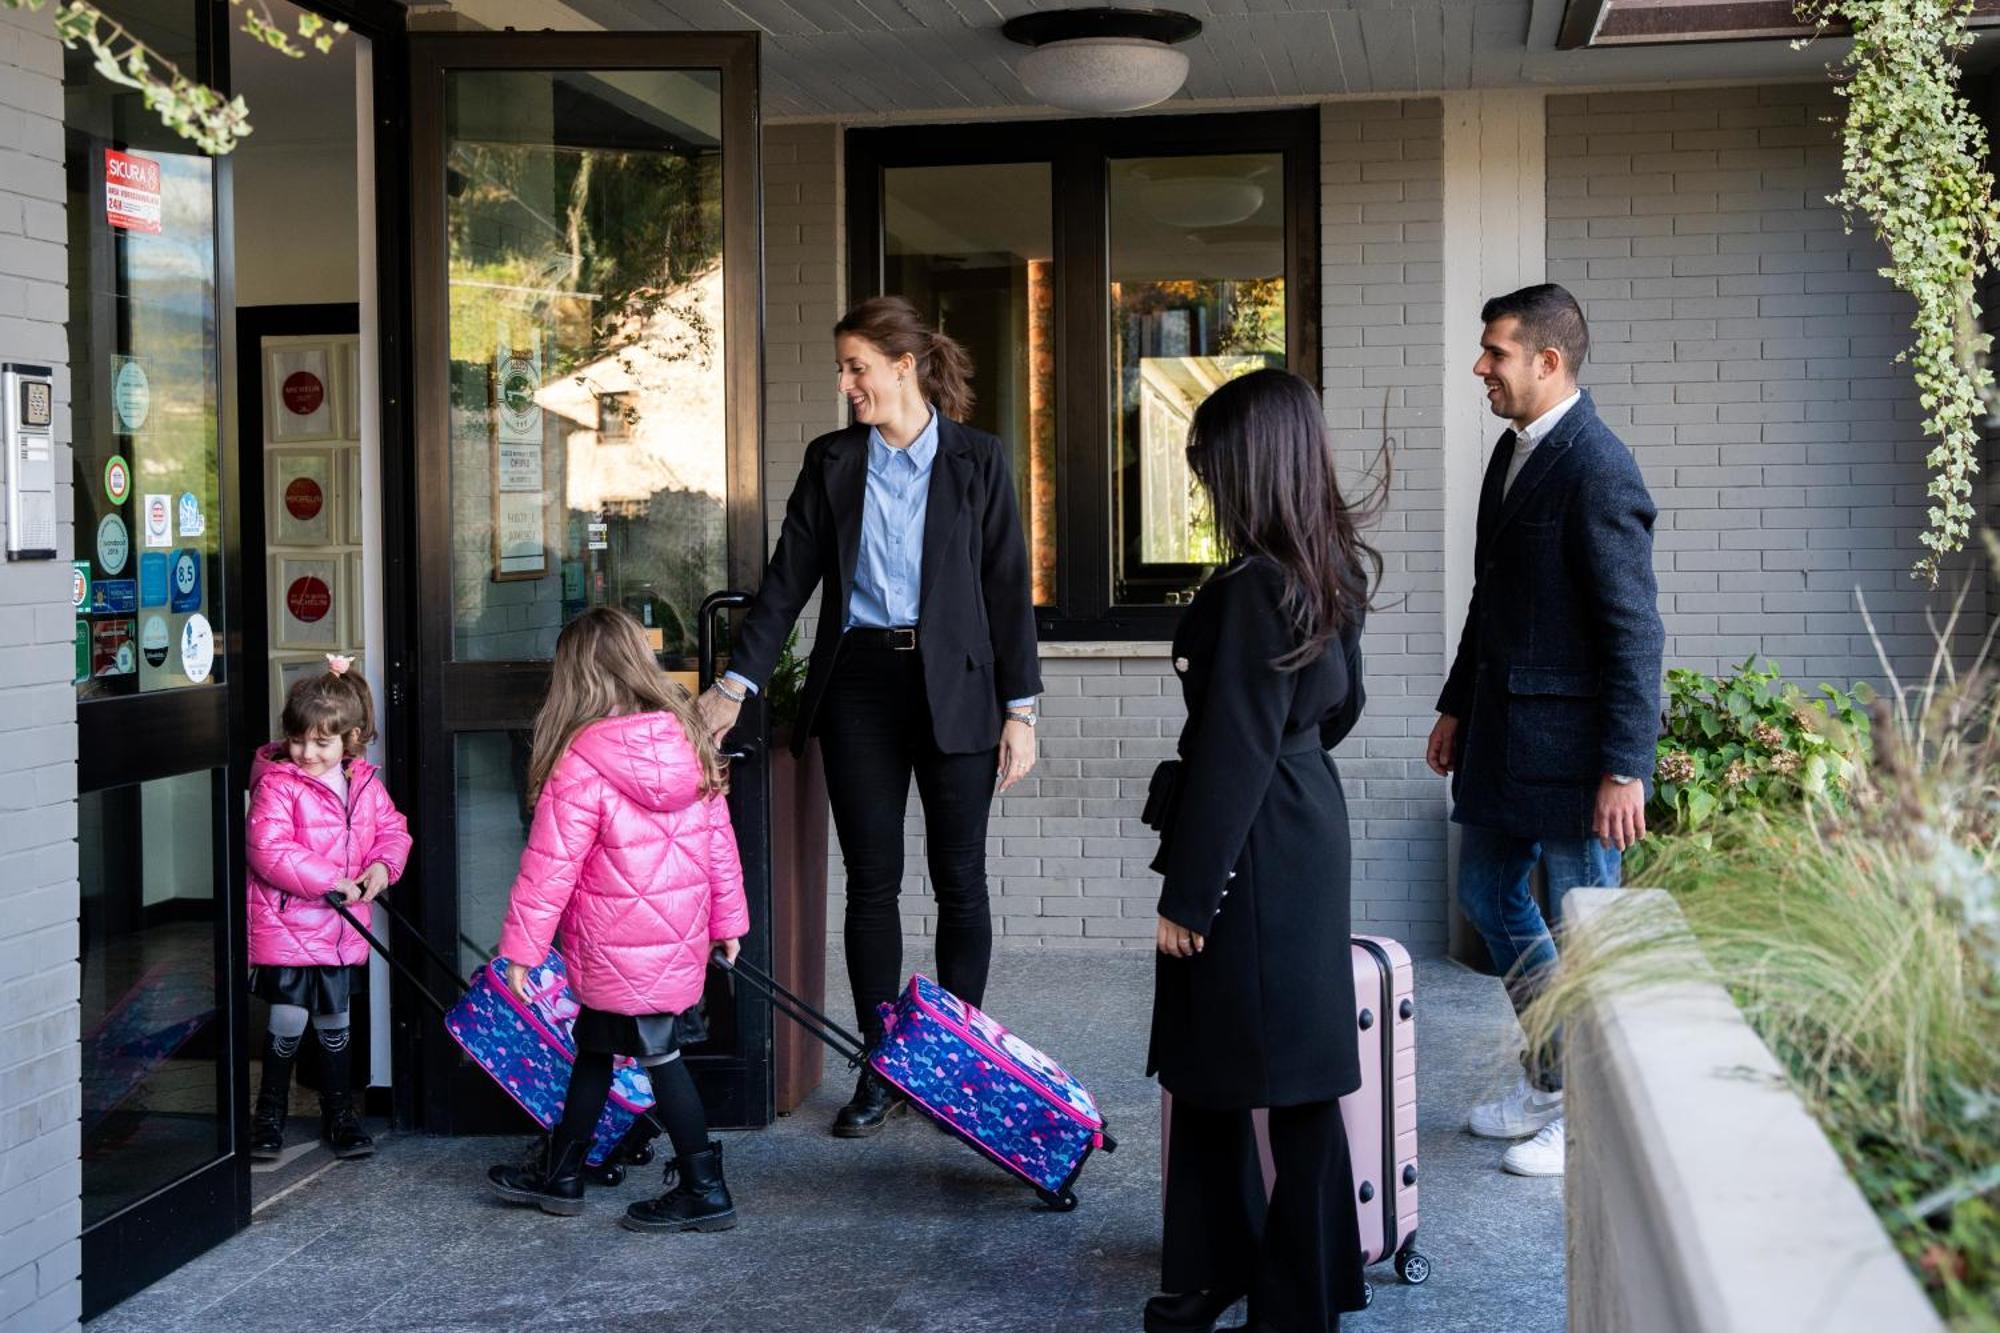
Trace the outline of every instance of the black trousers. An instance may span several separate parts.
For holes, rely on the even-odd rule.
[[[1352,1171],[1338,1102],[1327,1101],[1272,1109],[1268,1116],[1276,1178],[1267,1206],[1250,1110],[1208,1110],[1177,1101],[1173,1106],[1168,1157],[1162,1262],[1162,1289],[1171,1294],[1226,1288],[1248,1291],[1256,1323],[1289,1333],[1317,1333],[1338,1328],[1340,1313],[1364,1306],[1361,1242]]]
[[[892,650],[876,636],[863,633],[844,636],[820,711],[818,725],[833,820],[846,871],[845,950],[860,1030],[871,1043],[883,1034],[877,1006],[894,999],[902,983],[902,930],[898,901],[904,869],[904,822],[910,782],[914,774],[924,815],[928,867],[937,903],[937,962],[940,984],[975,1006],[982,1002],[992,952],[992,930],[985,865],[987,824],[994,790],[997,750],[964,754],[941,754],[935,742],[919,652]]]

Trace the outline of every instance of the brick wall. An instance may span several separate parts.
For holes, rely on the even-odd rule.
[[[1548,276],[1574,290],[1592,322],[1592,355],[1584,377],[1606,418],[1633,448],[1662,511],[1655,540],[1670,661],[1715,672],[1756,653],[1773,657],[1806,686],[1882,675],[1855,600],[1860,594],[1900,672],[1925,662],[1933,650],[1924,611],[1935,603],[1908,575],[1925,515],[1925,439],[1908,369],[1892,360],[1908,340],[1909,302],[1876,273],[1882,252],[1862,231],[1850,236],[1824,197],[1838,186],[1837,100],[1820,84],[1553,97],[1548,107]],[[1982,578],[1963,560],[1946,581]]]
[[[60,561],[0,565],[0,1326],[28,1333],[76,1326],[80,1305],[80,1182],[75,738],[68,558],[72,545],[66,337],[66,243],[60,50],[47,15],[0,9],[0,358],[57,366]]]
[[[1394,441],[1393,494],[1370,540],[1384,555],[1384,581],[1364,637],[1368,702],[1355,735],[1336,752],[1352,819],[1355,929],[1396,936],[1429,953],[1445,947],[1446,789],[1421,760],[1443,678],[1444,498],[1441,361],[1445,354],[1442,303],[1442,104],[1434,99],[1328,104],[1322,115],[1321,271],[1326,414],[1348,495],[1364,494],[1385,435]]]

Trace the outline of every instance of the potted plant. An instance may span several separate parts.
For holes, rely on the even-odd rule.
[[[798,716],[806,663],[795,653],[799,633],[795,627],[765,687],[770,733],[770,787],[772,799],[772,972],[781,983],[819,1007],[824,1005],[825,990],[828,809],[824,772],[817,742],[809,739],[802,755],[793,755],[792,742]],[[774,1031],[774,1106],[779,1115],[792,1111],[821,1083],[824,1070],[822,1046],[794,1024],[780,1022]]]

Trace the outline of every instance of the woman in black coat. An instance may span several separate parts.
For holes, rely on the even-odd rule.
[[[1349,948],[1349,831],[1340,779],[1326,751],[1353,728],[1363,705],[1359,635],[1377,555],[1356,536],[1356,514],[1340,496],[1316,391],[1295,375],[1271,369],[1230,382],[1196,412],[1187,455],[1233,558],[1202,587],[1184,617],[1173,648],[1188,710],[1177,762],[1157,779],[1162,830],[1157,979],[1148,1070],[1174,1098],[1166,1189],[1161,1287],[1144,1314],[1149,1333],[1208,1329],[1238,1298],[1250,1296],[1250,1329],[1324,1330],[1364,1303],[1357,1211],[1338,1099],[1360,1086]],[[1251,1108],[1268,1107],[1276,1180],[1267,1206],[1252,1133]]]

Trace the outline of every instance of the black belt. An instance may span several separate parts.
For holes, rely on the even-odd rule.
[[[846,631],[846,637],[858,643],[895,651],[915,651],[918,647],[917,630],[915,626],[888,628],[856,627]]]
[[[1287,735],[1282,738],[1279,752],[1282,757],[1325,752],[1326,748],[1321,742],[1318,730],[1316,729]]]

